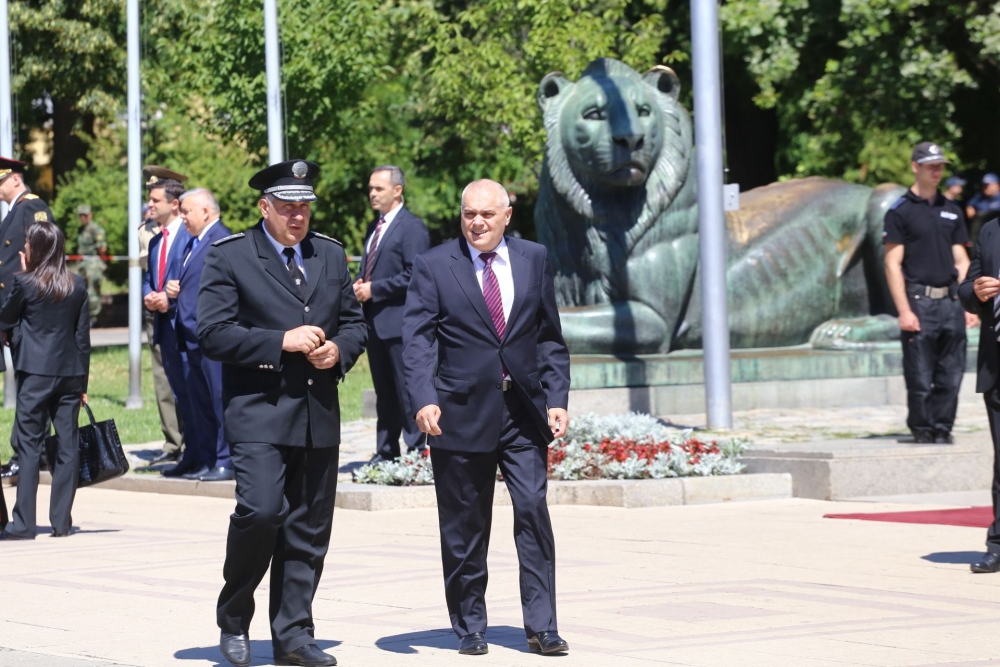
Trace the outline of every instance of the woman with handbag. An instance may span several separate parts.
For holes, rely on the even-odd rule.
[[[36,534],[36,500],[40,458],[47,432],[47,418],[55,427],[58,443],[54,460],[50,460],[52,479],[49,517],[54,537],[69,536],[72,524],[71,513],[79,472],[78,417],[82,402],[86,400],[90,353],[90,326],[87,291],[84,279],[68,271],[65,258],[65,239],[59,228],[49,222],[35,222],[27,230],[25,248],[21,254],[22,272],[16,275],[10,295],[0,308],[0,325],[13,328],[10,342],[17,376],[16,445],[20,463],[19,481],[10,523],[0,535],[0,540],[34,539]]]

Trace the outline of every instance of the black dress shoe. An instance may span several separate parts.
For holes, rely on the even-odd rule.
[[[161,475],[165,477],[181,477],[194,471],[205,467],[207,473],[207,467],[199,463],[192,460],[182,460],[170,468],[161,471]]]
[[[250,643],[247,634],[233,634],[222,632],[220,640],[220,649],[224,657],[232,664],[238,667],[244,667],[250,664],[252,659]]]
[[[236,479],[233,468],[218,467],[209,471],[209,472],[198,477],[199,481],[207,482],[222,481],[228,481]]]
[[[146,464],[148,465],[154,465],[162,463],[177,461],[179,453],[162,451]]]
[[[954,439],[951,433],[940,432],[934,435],[934,444],[954,444]]]
[[[1000,553],[987,553],[981,560],[975,563],[971,564],[970,568],[973,573],[994,573],[1000,571]]]
[[[335,657],[324,652],[314,644],[309,644],[298,649],[280,658],[276,659],[276,664],[280,666],[298,665],[305,667],[324,667],[337,665],[337,661]]]
[[[188,480],[197,480],[204,475],[208,474],[211,470],[207,465],[203,465],[192,471],[182,475],[181,477]]]
[[[914,432],[913,435],[914,443],[921,444],[933,444],[935,441],[934,435],[932,433],[922,432]]]
[[[22,536],[4,530],[3,532],[0,532],[0,541],[16,541],[31,540],[35,539],[34,537]]]
[[[488,645],[483,632],[475,632],[460,638],[459,654],[468,655],[483,655],[488,653]]]
[[[390,462],[394,459],[384,457],[380,454],[377,453],[372,457],[368,463],[368,465],[375,465],[379,463],[386,462]]]
[[[540,652],[544,654],[549,654],[563,652],[567,652],[569,649],[568,643],[564,640],[554,631],[544,631],[536,634],[528,639],[528,647],[529,651]]]

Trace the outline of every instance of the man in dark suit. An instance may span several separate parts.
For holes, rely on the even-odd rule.
[[[226,434],[235,473],[237,505],[230,522],[223,586],[216,609],[223,655],[234,665],[249,665],[251,658],[248,630],[254,610],[253,592],[270,566],[270,619],[274,654],[279,665],[336,665],[336,660],[316,647],[311,607],[330,540],[338,470],[340,419],[337,385],[363,352],[368,331],[352,287],[346,256],[340,242],[309,230],[310,202],[316,200],[312,185],[320,168],[301,159],[265,167],[250,180],[250,186],[262,192],[258,204],[263,219],[250,230],[221,239],[210,246],[202,274],[197,315],[199,346],[204,355],[223,363],[222,379]]]
[[[355,294],[361,303],[368,326],[367,352],[376,398],[377,426],[377,448],[371,463],[398,458],[400,454],[399,439],[402,432],[409,451],[420,449],[425,438],[416,425],[405,387],[402,358],[402,315],[414,257],[429,247],[429,235],[423,222],[403,205],[405,178],[401,168],[391,165],[382,165],[371,171],[369,183],[369,198],[372,208],[380,214],[367,230],[359,276],[354,286]]]
[[[499,465],[513,502],[515,542],[519,558],[522,608],[529,649],[549,653],[568,651],[568,644],[557,634],[554,539],[546,502],[547,443],[565,433],[568,422],[569,356],[561,331],[551,268],[543,245],[503,235],[513,213],[505,189],[495,181],[483,180],[470,184],[463,193],[461,220],[463,236],[416,256],[405,309],[403,331],[406,384],[419,428],[428,433],[438,506],[446,600],[453,628],[460,639],[460,654],[487,654],[485,593],[487,581],[487,560],[496,470]]]
[[[190,434],[184,460],[193,462],[195,469],[183,476],[204,481],[221,481],[234,479],[228,443],[225,438],[222,390],[222,363],[205,356],[199,348],[197,333],[197,307],[199,286],[207,250],[212,243],[229,235],[230,231],[221,223],[219,207],[212,193],[206,189],[195,189],[180,195],[180,212],[188,237],[183,247],[177,278],[168,281],[165,288],[168,297],[176,302],[175,315],[176,337],[181,353],[187,355],[188,368],[187,407],[184,414],[191,422]]]
[[[187,446],[190,438],[198,436],[188,414],[190,401],[188,381],[189,365],[187,354],[179,348],[176,327],[176,303],[166,292],[167,285],[179,276],[183,253],[191,238],[184,225],[179,213],[179,199],[184,190],[180,182],[172,179],[158,179],[147,186],[149,193],[149,205],[155,219],[160,225],[160,231],[150,240],[147,270],[143,286],[143,304],[152,317],[152,334],[151,347],[158,349],[165,374],[174,397],[174,409]],[[193,452],[184,456],[178,463],[162,472],[166,477],[178,477],[200,470],[200,462]],[[152,461],[155,463],[170,461],[172,457],[161,454]]]
[[[994,463],[992,489],[992,499],[994,520],[987,532],[986,544],[987,552],[981,560],[971,565],[972,572],[989,573],[1000,571],[1000,382],[1000,282],[1000,221],[995,219],[986,223],[981,230],[968,271],[958,290],[958,296],[967,312],[979,315],[981,324],[977,366],[977,382],[976,391],[983,394],[994,446]]]
[[[12,289],[14,276],[20,269],[19,252],[24,250],[26,229],[35,221],[55,222],[55,218],[46,203],[36,195],[31,193],[24,180],[24,174],[28,163],[0,156],[0,197],[8,206],[8,211],[0,225],[0,305],[6,300]],[[17,484],[19,465],[15,454],[9,462],[0,468],[0,479],[11,484]],[[5,342],[9,341],[14,327],[1,327]],[[11,431],[11,445],[16,453],[16,430]],[[0,371],[6,371],[6,363],[0,354]],[[14,384],[13,375],[6,378]]]

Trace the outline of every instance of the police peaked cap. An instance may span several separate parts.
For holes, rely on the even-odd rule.
[[[166,180],[174,180],[182,183],[187,180],[187,176],[161,166],[155,165],[147,165],[143,167],[143,177],[147,188],[154,187],[161,181]]]
[[[12,173],[21,173],[23,174],[28,166],[29,163],[9,158],[0,156],[0,180],[4,179]]]
[[[313,188],[313,183],[318,176],[320,169],[318,165],[310,161],[296,159],[278,163],[269,166],[256,173],[249,181],[249,187],[260,191],[262,195],[270,195],[280,200],[293,202],[312,201],[317,200]]]

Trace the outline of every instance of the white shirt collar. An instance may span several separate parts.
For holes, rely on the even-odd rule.
[[[402,202],[401,202],[388,212],[382,215],[385,219],[385,223],[386,225],[392,222],[399,212],[403,206]]]
[[[180,227],[183,223],[181,217],[178,216],[170,221],[165,228],[168,232],[168,238],[175,235],[178,231]]]
[[[509,264],[509,250],[504,236],[492,252],[497,253],[497,257],[493,260],[500,259],[505,264]],[[470,254],[474,263],[479,260],[485,266],[485,260],[481,260],[480,257],[483,252],[476,249],[469,245]]]
[[[282,261],[285,261],[283,251],[288,247],[292,247],[295,251],[297,262],[300,266],[302,263],[302,259],[301,244],[296,244],[293,246],[286,246],[280,243],[271,236],[267,229],[266,224],[261,223],[262,228],[267,238],[282,259]]]
[[[202,231],[198,236],[199,242],[201,242],[210,229],[217,223],[219,222],[219,218],[216,219],[209,223]]]

